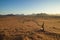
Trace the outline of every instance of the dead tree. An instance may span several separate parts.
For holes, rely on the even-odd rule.
[[[44,21],[43,24],[41,26],[41,31],[45,32],[44,31]]]
[[[45,32],[44,27],[44,21],[41,26],[38,22],[34,21],[36,20],[31,20],[34,22],[39,26],[41,27],[39,31],[44,32]]]

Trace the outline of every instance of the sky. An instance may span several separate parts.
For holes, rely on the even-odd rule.
[[[41,13],[54,14],[60,14],[60,0],[0,0],[0,14],[13,14],[11,13],[16,14],[28,14],[37,13]]]

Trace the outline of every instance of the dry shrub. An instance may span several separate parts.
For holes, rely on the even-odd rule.
[[[5,34],[0,32],[0,40],[4,40],[5,36]]]
[[[23,40],[24,36],[25,35],[15,35],[13,39],[14,40]]]

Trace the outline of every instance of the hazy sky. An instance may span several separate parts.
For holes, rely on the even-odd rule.
[[[22,14],[20,13],[25,14],[40,13],[43,12],[43,13],[46,12],[44,13],[55,14],[60,13],[60,0],[0,0],[0,14],[8,14],[12,13],[17,14]]]

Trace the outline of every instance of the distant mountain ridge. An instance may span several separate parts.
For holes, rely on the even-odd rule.
[[[29,16],[60,16],[60,14],[52,14],[40,13],[35,13],[37,14],[32,14]],[[1,15],[0,13],[0,16],[26,16],[28,15],[20,14],[11,14]]]

